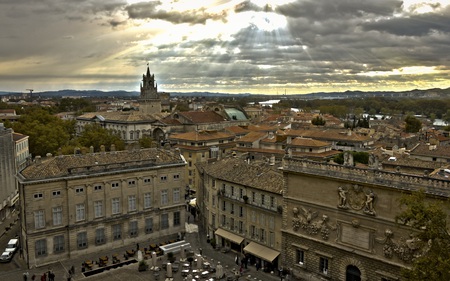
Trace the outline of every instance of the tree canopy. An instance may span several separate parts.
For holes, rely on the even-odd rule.
[[[402,273],[406,280],[416,281],[427,280],[450,280],[450,237],[447,226],[447,213],[445,209],[447,207],[443,202],[438,200],[432,201],[427,199],[424,191],[421,191],[401,196],[400,205],[405,209],[397,217],[397,221],[402,224],[410,226],[417,230],[416,237],[425,244],[427,244],[427,251],[422,255],[414,259],[411,269],[405,269]]]
[[[125,148],[125,144],[123,140],[116,134],[112,131],[104,128],[97,124],[89,124],[84,126],[84,129],[82,133],[76,140],[80,145],[87,148],[94,147],[94,151],[100,151],[100,146],[104,145],[106,150],[110,150],[112,144],[114,144],[117,150],[122,150]]]
[[[422,124],[420,120],[413,116],[409,115],[405,118],[406,125],[405,126],[405,131],[408,133],[416,133],[420,131],[422,127]]]

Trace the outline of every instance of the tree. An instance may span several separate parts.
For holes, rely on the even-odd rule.
[[[311,120],[311,123],[316,126],[322,126],[326,124],[326,122],[321,116],[317,116],[315,117]]]
[[[408,133],[415,133],[419,132],[422,127],[422,123],[416,117],[409,115],[405,118],[406,125],[405,126],[405,131]]]
[[[125,148],[125,144],[123,140],[116,134],[112,131],[104,128],[97,124],[89,124],[84,126],[84,130],[80,136],[77,140],[80,145],[89,148],[87,147],[93,146],[95,151],[99,151],[102,144],[105,146],[106,150],[109,150],[112,144],[114,144],[117,150],[122,150]]]
[[[397,216],[396,220],[402,224],[407,225],[417,230],[416,237],[426,245],[427,249],[425,253],[414,260],[411,268],[403,270],[403,274],[406,280],[416,281],[423,280],[450,280],[450,237],[447,226],[447,212],[444,211],[444,204],[439,200],[432,201],[426,198],[426,193],[422,190],[401,197],[400,202],[401,207],[407,207]]]
[[[143,136],[140,140],[139,138],[139,144],[141,148],[148,148],[155,147],[155,144],[153,138],[147,136]]]
[[[12,123],[12,127],[15,132],[30,136],[29,137],[29,150],[31,154],[35,156],[39,155],[44,156],[48,153],[56,154],[59,148],[67,144],[74,133],[74,121],[64,121],[57,117],[52,115],[47,111],[41,108],[29,108],[27,112],[20,117],[17,122]]]

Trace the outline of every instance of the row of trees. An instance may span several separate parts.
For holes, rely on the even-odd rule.
[[[51,114],[49,109],[38,107],[30,107],[21,116],[17,122],[12,123],[6,122],[5,127],[12,127],[14,131],[29,136],[29,149],[31,154],[35,156],[39,155],[43,156],[49,153],[55,154],[59,153],[66,154],[72,154],[76,148],[88,151],[90,146],[94,147],[94,151],[99,151],[102,144],[108,151],[113,143],[118,151],[125,149],[125,142],[114,132],[106,129],[96,124],[85,126],[81,135],[77,136],[75,130],[75,120],[63,120]],[[150,147],[155,144],[151,138],[145,137],[140,142],[140,147]]]

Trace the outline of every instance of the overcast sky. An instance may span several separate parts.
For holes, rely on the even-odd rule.
[[[125,90],[137,91],[148,63],[161,91],[171,92],[210,91],[214,92],[284,94],[357,90],[402,90],[450,87],[450,1],[412,0],[251,0],[247,1],[203,0],[142,1],[137,0],[0,0],[0,91],[26,92],[30,88],[38,91],[68,89]]]

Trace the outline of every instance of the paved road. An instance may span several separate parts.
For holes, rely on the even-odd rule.
[[[149,280],[165,280],[166,270],[159,271],[159,276],[155,276],[153,271],[149,270],[144,272],[138,272],[138,263],[122,266],[116,269],[110,269],[98,274],[87,277],[81,272],[81,265],[84,259],[98,260],[99,257],[105,255],[111,257],[113,253],[123,253],[128,249],[133,249],[137,245],[128,245],[127,247],[112,249],[108,251],[93,254],[80,258],[69,260],[59,262],[48,266],[27,270],[22,258],[16,255],[17,261],[9,265],[13,268],[6,270],[0,270],[0,280],[15,281],[19,281],[23,280],[23,272],[29,272],[29,281],[34,273],[37,276],[36,280],[40,280],[40,276],[45,272],[52,270],[55,274],[57,281],[64,280],[68,280],[68,271],[72,264],[75,268],[75,273],[72,277],[72,280],[94,280],[98,281],[109,280],[128,280],[132,281]],[[220,263],[224,267],[226,276],[235,276],[233,272],[238,268],[234,261],[235,253],[223,253],[213,249],[206,241],[206,237],[196,223],[186,225],[187,234],[186,232],[185,240],[191,244],[192,249],[198,255],[201,247],[204,261],[207,261],[213,265]],[[281,280],[281,278],[276,274],[265,273],[261,271],[256,271],[255,267],[250,266],[244,272],[243,276],[238,279],[242,281],[246,280],[259,281],[270,281]],[[173,281],[180,281],[185,280],[180,271],[173,274]],[[167,258],[163,257],[158,260],[158,267],[162,268],[162,264],[167,262]],[[208,277],[216,277],[212,272]],[[144,243],[139,243],[143,247]]]

